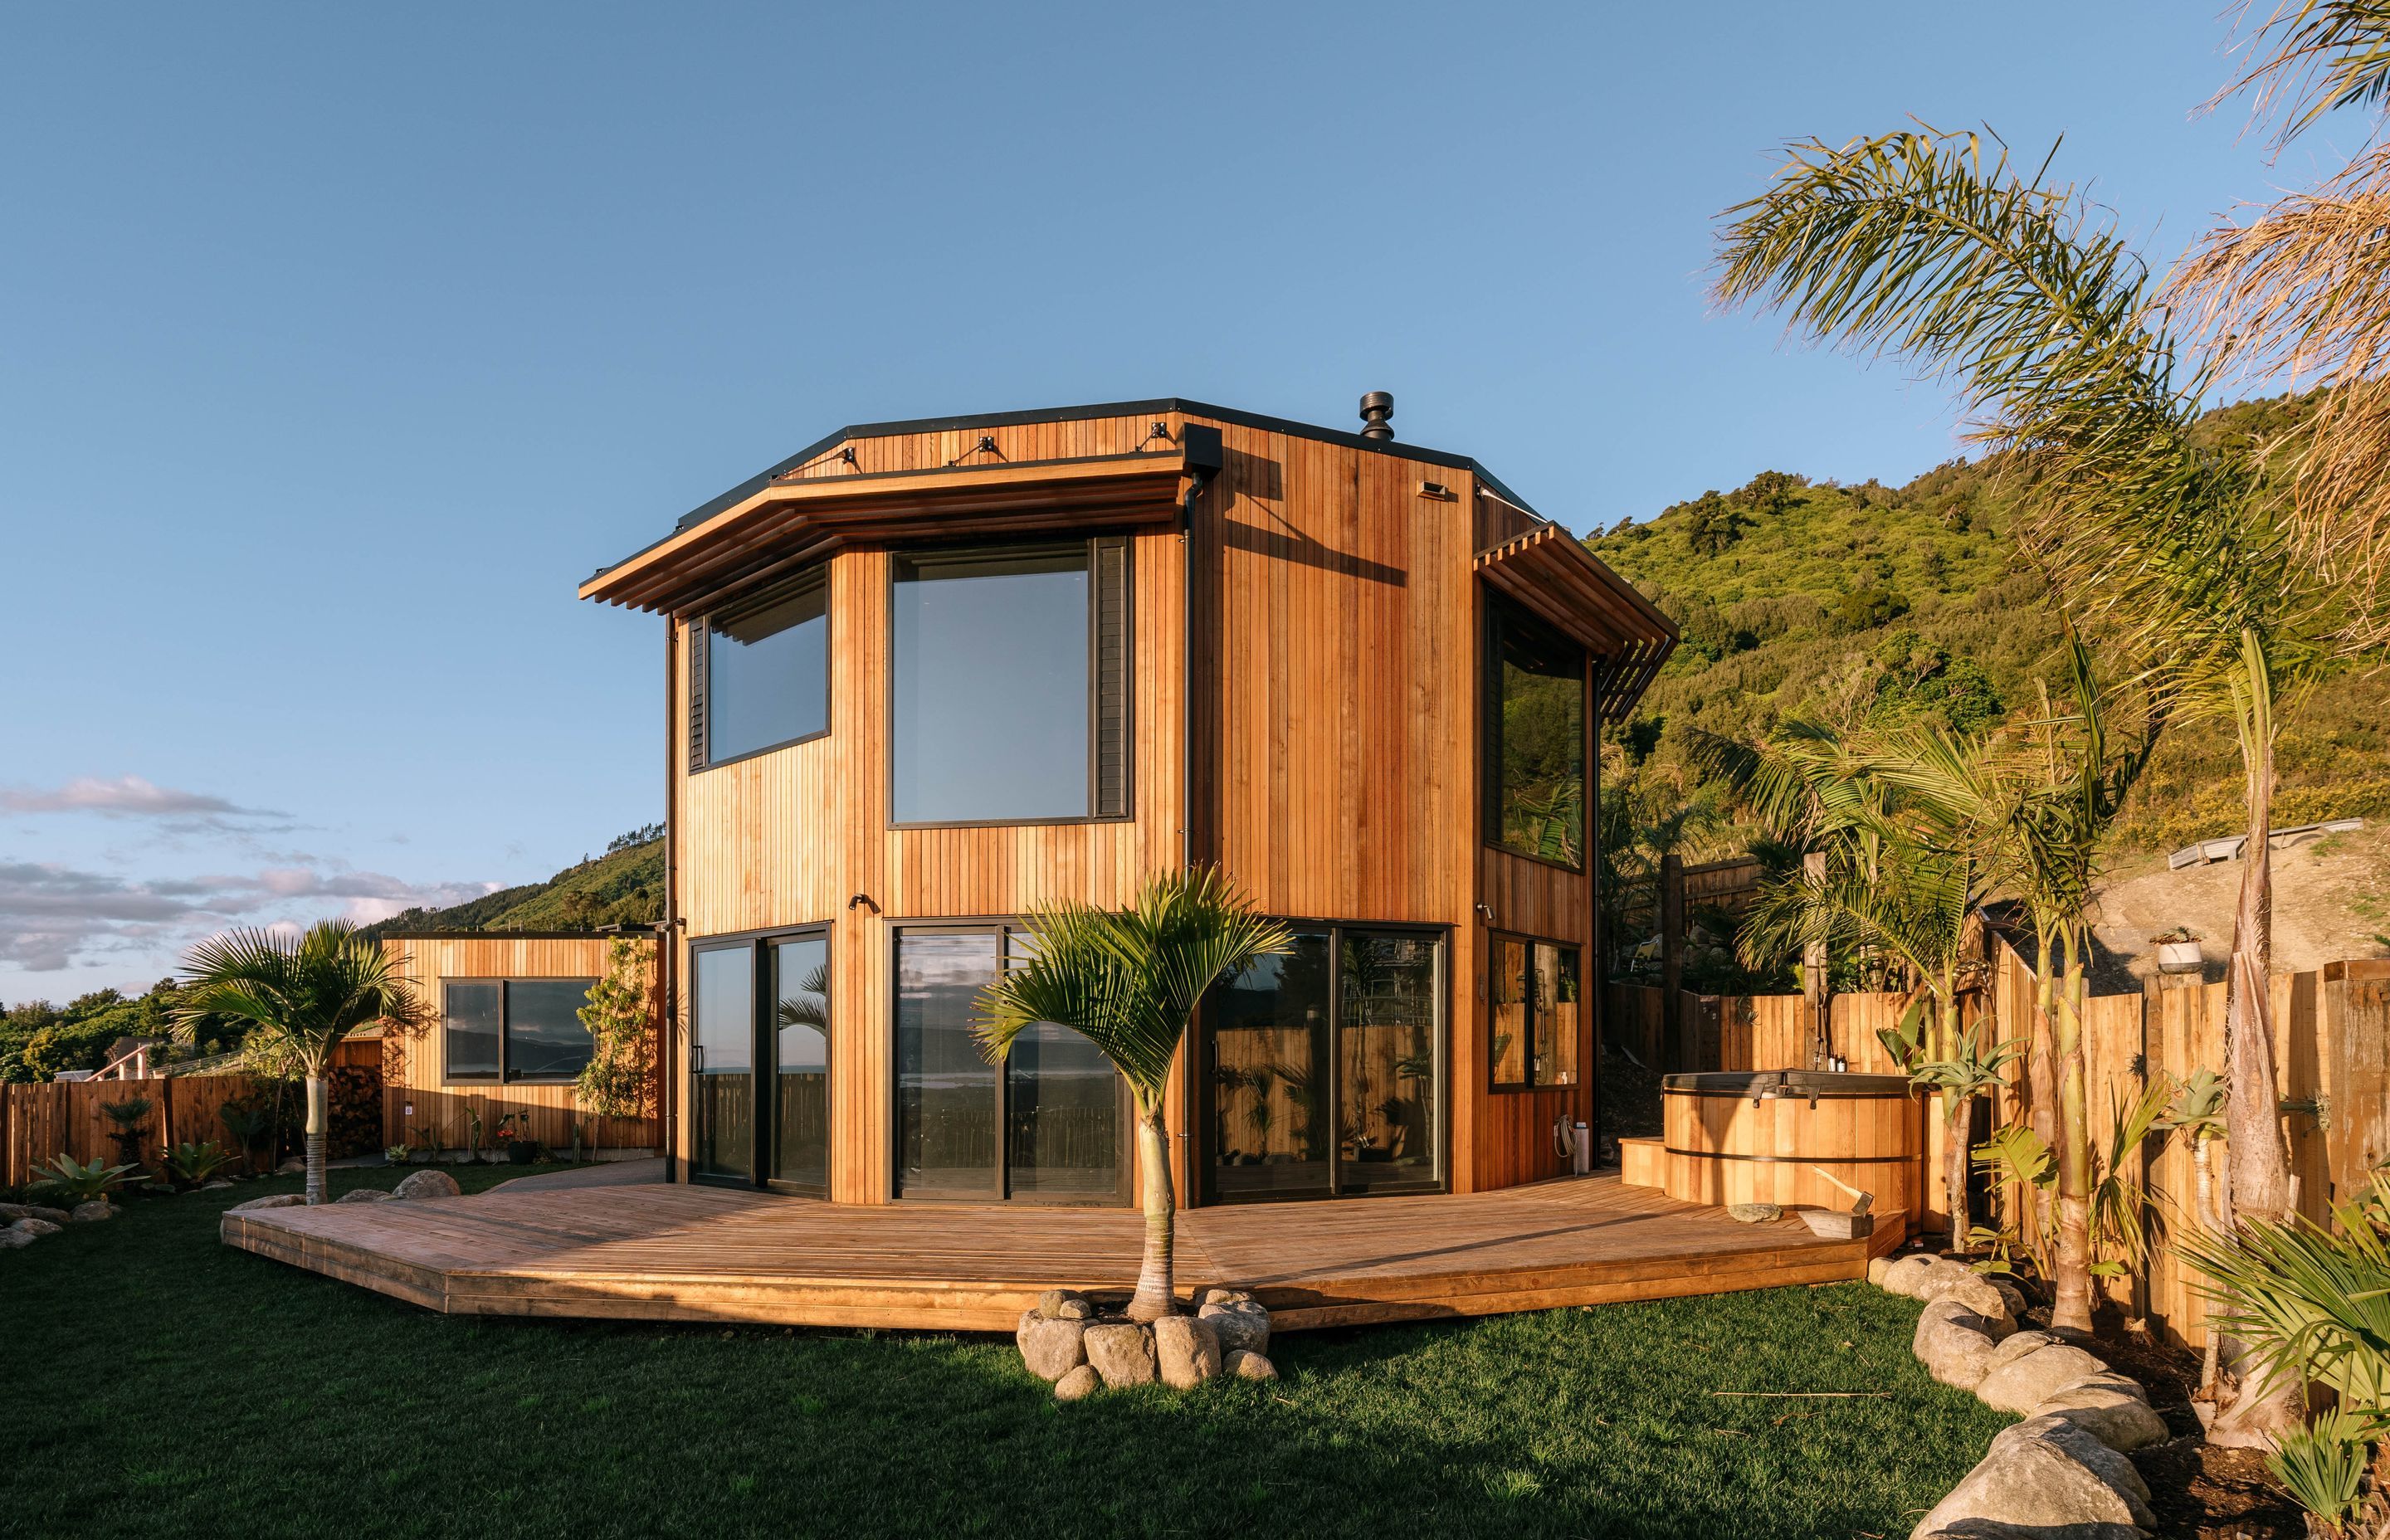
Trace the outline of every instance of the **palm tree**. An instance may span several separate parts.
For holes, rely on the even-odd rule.
[[[320,921],[298,936],[261,930],[234,930],[196,945],[186,960],[185,992],[175,1012],[178,1030],[188,1031],[209,1014],[239,1019],[302,1066],[306,1088],[305,1195],[310,1205],[326,1201],[327,1072],[333,1052],[350,1033],[379,1021],[408,1030],[423,1022],[427,1010],[392,956],[344,919]]]
[[[2208,373],[2176,369],[2182,343],[2169,329],[2147,269],[2075,189],[2013,173],[2003,148],[1987,160],[1978,137],[1923,129],[1854,141],[1838,149],[1815,140],[1794,145],[1772,188],[1728,212],[1716,293],[1727,302],[1775,304],[1810,335],[1905,358],[1956,385],[1973,420],[1970,434],[2029,483],[2027,545],[2075,612],[2105,623],[2147,665],[2150,686],[2178,712],[2208,712],[2235,723],[2244,763],[2249,832],[2229,1005],[2232,1204],[2242,1213],[2281,1213],[2289,1200],[2289,1157],[2277,1110],[2268,989],[2272,761],[2281,718],[2347,636],[2345,594],[2295,557],[2279,495],[2245,456],[2209,453],[2194,434]]]
[[[1214,870],[1201,869],[1164,874],[1148,880],[1126,909],[1116,913],[1069,901],[1039,907],[1025,921],[1032,941],[1028,956],[993,980],[981,994],[975,1035],[990,1062],[1001,1061],[1020,1034],[1043,1021],[1074,1029],[1104,1054],[1128,1084],[1135,1103],[1146,1243],[1129,1315],[1148,1321],[1175,1312],[1173,1268],[1175,1208],[1163,1097],[1174,1058],[1203,995],[1215,982],[1266,956],[1291,951],[1292,938],[1283,926],[1254,914],[1243,896]]]

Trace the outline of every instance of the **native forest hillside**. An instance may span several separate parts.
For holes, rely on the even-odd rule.
[[[605,854],[575,865],[543,881],[506,889],[443,909],[409,909],[366,929],[373,936],[396,931],[461,930],[582,930],[610,924],[649,925],[662,919],[664,859],[660,828],[650,826],[615,839]]]
[[[1901,486],[1838,485],[1770,470],[1731,493],[1712,492],[1589,538],[1587,545],[1677,620],[1685,640],[1631,722],[1614,735],[1615,767],[1631,769],[1632,820],[1646,842],[1681,828],[1692,859],[1734,853],[1747,833],[1711,816],[1717,797],[1685,753],[1694,729],[1744,739],[1792,715],[1843,725],[1913,714],[1972,731],[2037,709],[2041,680],[2056,687],[2060,624],[2040,576],[2020,558],[2011,531],[2022,490],[1993,463],[1951,461]],[[2311,693],[2290,716],[2281,754],[2277,827],[2339,815],[2390,814],[2390,676],[2349,667]],[[2241,827],[2239,762],[2229,723],[2172,724],[2117,829],[2118,854],[2167,849]],[[2301,404],[2279,400],[2243,403],[2210,415],[2206,429],[2220,442],[2271,435]]]

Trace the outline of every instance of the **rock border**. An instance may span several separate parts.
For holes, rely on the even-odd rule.
[[[2155,1523],[2147,1486],[2127,1455],[2172,1437],[2138,1382],[2114,1371],[2088,1351],[2048,1332],[2018,1329],[2024,1298],[2012,1284],[1939,1256],[1922,1252],[1870,1260],[1868,1280],[1886,1291],[1925,1302],[1911,1348],[1932,1377],[2024,1419],[1997,1434],[1984,1458],[1915,1526],[1911,1540],[1949,1540],[2028,1531],[2123,1539],[2149,1533]]]
[[[1158,1382],[1183,1392],[1221,1376],[1261,1380],[1276,1380],[1278,1371],[1266,1354],[1270,1330],[1268,1312],[1247,1291],[1209,1287],[1197,1292],[1193,1314],[1167,1315],[1148,1323],[1103,1314],[1087,1295],[1068,1290],[1049,1290],[1018,1319],[1015,1337],[1025,1367],[1052,1385],[1057,1401],[1076,1402],[1105,1387],[1119,1388]]]

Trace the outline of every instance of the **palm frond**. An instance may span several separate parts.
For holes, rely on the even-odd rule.
[[[187,1035],[208,1016],[230,1016],[249,1022],[273,1045],[284,1048],[315,1071],[349,1032],[380,1021],[411,1028],[424,1020],[426,1007],[401,973],[401,959],[389,955],[345,920],[326,920],[294,937],[282,932],[244,929],[225,932],[195,945],[185,959],[185,988],[174,1011],[178,1030]]]

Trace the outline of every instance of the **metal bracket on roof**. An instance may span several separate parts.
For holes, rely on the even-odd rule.
[[[859,463],[854,447],[849,443],[825,460],[815,460],[783,472],[773,478],[775,483],[783,482],[801,478],[807,472],[824,464],[843,464],[859,472]]]
[[[949,468],[976,454],[986,453],[994,455],[999,459],[1005,458],[992,435],[981,434],[972,447],[946,463]]]
[[[1168,430],[1167,422],[1157,419],[1151,423],[1148,433],[1136,446],[1132,453],[1142,453],[1147,445],[1158,438],[1167,443],[1176,442]]]

